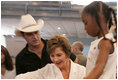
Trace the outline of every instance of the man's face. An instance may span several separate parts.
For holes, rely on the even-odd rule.
[[[35,31],[37,32],[25,33],[23,35],[24,39],[28,42],[27,43],[33,46],[36,46],[40,44],[41,43],[40,32],[39,31]]]

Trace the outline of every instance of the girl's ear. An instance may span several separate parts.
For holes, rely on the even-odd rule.
[[[98,14],[98,16],[101,27],[107,27],[107,23],[104,16],[100,11]]]
[[[98,13],[99,21],[105,23],[106,23],[104,15],[100,12]]]

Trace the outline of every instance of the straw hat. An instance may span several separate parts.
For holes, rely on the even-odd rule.
[[[25,14],[27,15],[23,15],[21,16],[20,25],[19,23],[20,28],[15,28],[15,34],[18,36],[22,36],[21,32],[34,32],[39,30],[43,27],[44,23],[45,22],[41,19],[40,18],[36,24],[36,22],[33,17],[29,14]]]

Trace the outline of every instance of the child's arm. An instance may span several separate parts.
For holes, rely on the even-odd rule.
[[[84,78],[86,79],[95,79],[99,78],[102,74],[105,66],[108,59],[109,54],[113,52],[113,47],[110,41],[111,40],[101,40],[101,41],[98,46],[100,51],[99,52],[98,58],[97,59],[96,64],[94,68],[91,72],[87,77]]]

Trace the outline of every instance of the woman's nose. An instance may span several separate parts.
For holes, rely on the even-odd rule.
[[[58,60],[58,58],[56,56],[54,59],[54,62],[57,62]]]

